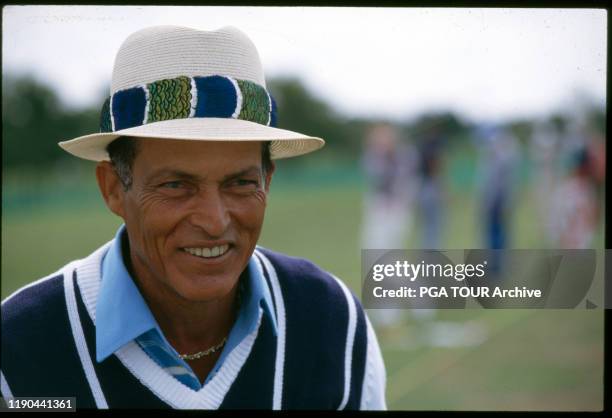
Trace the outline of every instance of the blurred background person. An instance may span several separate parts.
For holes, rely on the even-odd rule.
[[[519,152],[517,140],[508,130],[498,127],[487,127],[482,131],[479,173],[476,178],[479,182],[481,206],[479,212],[479,217],[482,221],[484,248],[495,249],[503,249],[509,247],[513,198],[513,192],[516,186],[517,165],[519,160]]]
[[[597,185],[602,162],[597,160],[595,156],[600,151],[597,140],[593,140],[586,126],[579,124],[573,137],[566,147],[565,164],[565,174],[553,193],[553,210],[551,214],[554,225],[554,237],[558,247],[568,249],[577,249],[592,248],[596,229],[599,224],[599,211],[597,195]]]
[[[443,211],[444,199],[442,181],[442,153],[445,139],[439,125],[433,122],[426,128],[419,142],[419,171],[421,183],[418,196],[420,227],[421,225],[421,249],[439,249],[441,245],[444,212]]]
[[[446,144],[445,135],[441,127],[442,121],[433,119],[422,124],[422,130],[418,135],[418,166],[419,186],[416,201],[418,208],[418,221],[420,229],[419,243],[421,249],[440,249],[443,229],[444,205],[444,200],[442,180],[442,157],[443,149]],[[435,307],[428,308],[418,307],[411,310],[412,317],[420,322],[427,323],[429,328],[428,333],[436,329],[434,324],[428,324],[436,315]],[[422,323],[421,328],[426,326]],[[429,300],[428,304],[433,303]]]
[[[554,190],[559,180],[559,156],[562,139],[562,132],[555,130],[553,125],[548,121],[536,121],[534,125],[533,133],[531,137],[530,146],[530,156],[532,160],[534,168],[532,188],[534,200],[536,202],[539,220],[538,224],[541,229],[542,235],[548,245],[553,245],[555,241],[554,234],[555,225],[551,216],[553,203],[551,197],[551,191]]]
[[[604,202],[606,161],[605,136],[605,126],[597,126],[599,122],[593,116],[587,117],[585,130],[586,132],[586,145],[589,158],[589,171],[590,177],[594,185],[598,202]],[[604,206],[598,206],[600,216]],[[606,121],[599,121],[601,123]]]
[[[400,139],[399,129],[388,123],[377,123],[372,125],[367,133],[362,163],[362,167],[367,184],[363,202],[364,210],[362,224],[362,249],[400,249],[405,248],[406,235],[413,221],[413,203],[417,185],[416,170],[416,157],[413,147],[408,143]],[[386,329],[401,322],[402,309],[383,309],[369,310],[368,314],[375,324]]]
[[[407,232],[413,222],[413,202],[416,189],[415,162],[415,154],[411,146],[404,141],[400,140],[398,129],[389,123],[377,123],[372,126],[367,134],[365,147],[362,162],[362,166],[366,179],[366,191],[364,195],[364,209],[362,235],[362,249],[397,249],[404,248]]]

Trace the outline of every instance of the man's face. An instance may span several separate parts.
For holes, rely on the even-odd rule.
[[[257,243],[263,222],[271,173],[263,177],[260,142],[215,142],[146,139],[140,141],[137,154],[132,167],[133,181],[131,188],[122,192],[122,215],[128,232],[133,269],[140,282],[191,301],[211,301],[227,295],[236,284]]]

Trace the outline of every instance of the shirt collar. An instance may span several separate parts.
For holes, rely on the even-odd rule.
[[[165,341],[163,334],[152,313],[127,269],[124,260],[123,240],[127,240],[126,228],[124,224],[118,229],[114,240],[102,261],[101,287],[96,308],[96,360],[101,362],[124,345],[152,329],[156,329]],[[238,316],[228,340],[230,346],[236,345],[257,327],[257,322],[260,306],[271,321],[274,334],[277,334],[277,325],[272,303],[272,298],[261,269],[252,255],[248,265],[248,284],[245,288]]]

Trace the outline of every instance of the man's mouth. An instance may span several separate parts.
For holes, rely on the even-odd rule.
[[[229,244],[219,245],[221,246],[207,247],[189,247],[183,248],[184,251],[192,255],[204,258],[213,258],[221,256],[227,252],[229,248]]]

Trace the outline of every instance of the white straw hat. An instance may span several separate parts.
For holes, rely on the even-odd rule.
[[[213,141],[271,141],[271,156],[276,159],[301,155],[321,148],[325,143],[322,139],[274,127],[276,120],[276,104],[266,88],[262,66],[255,46],[245,34],[233,27],[225,27],[215,31],[202,31],[178,26],[155,26],[138,31],[129,36],[120,47],[115,60],[109,97],[101,108],[100,132],[58,143],[66,151],[78,157],[95,161],[108,160],[107,145],[120,136]]]

